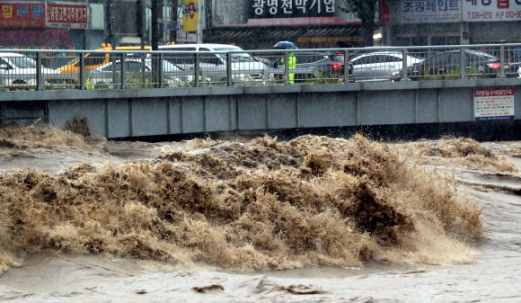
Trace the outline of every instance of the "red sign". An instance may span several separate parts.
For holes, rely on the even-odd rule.
[[[515,105],[514,96],[515,90],[512,88],[498,88],[496,89],[480,89],[474,91],[474,111],[475,121],[498,120],[515,120]]]
[[[380,10],[381,16],[381,23],[384,24],[390,24],[390,20],[391,14],[390,9],[390,5],[386,3],[383,3],[381,6]]]
[[[502,9],[508,9],[510,7],[509,4],[509,0],[498,0],[497,3],[497,8]]]
[[[51,3],[47,3],[47,27],[72,28],[87,28],[88,18],[88,10],[86,4],[73,4]]]
[[[38,2],[29,3],[0,2],[0,8],[1,12],[0,17],[0,27],[7,28],[45,28],[45,2],[37,3]]]

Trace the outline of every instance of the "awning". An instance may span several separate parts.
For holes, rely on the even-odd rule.
[[[69,29],[57,29],[47,28],[45,29],[0,29],[0,46],[8,47],[13,46],[47,46],[62,47],[64,48],[73,44]]]
[[[273,41],[286,40],[295,41],[299,40],[304,41],[311,41],[319,39],[333,41],[356,41],[361,38],[360,30],[362,25],[340,25],[318,26],[281,27],[217,27],[210,29],[204,38],[206,42],[235,43],[246,40],[262,42],[263,41]]]

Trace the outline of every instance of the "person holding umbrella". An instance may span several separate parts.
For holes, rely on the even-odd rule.
[[[274,46],[275,49],[288,49],[292,50],[294,49],[298,49],[296,45],[293,43],[289,41],[278,41]],[[292,70],[296,68],[297,60],[297,59],[293,51],[289,51],[288,62],[288,69]],[[294,84],[294,78],[295,74],[290,72],[288,76],[289,76],[288,79],[290,84]],[[281,60],[281,61],[284,65],[284,56]]]

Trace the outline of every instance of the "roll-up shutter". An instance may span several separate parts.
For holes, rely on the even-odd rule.
[[[469,39],[471,44],[498,43],[504,42],[508,43],[521,42],[521,22],[513,21],[509,22],[505,22],[469,23]]]
[[[0,46],[6,47],[19,46],[44,46],[67,47],[73,44],[69,29],[59,29],[47,28],[45,29],[4,29],[0,30]]]

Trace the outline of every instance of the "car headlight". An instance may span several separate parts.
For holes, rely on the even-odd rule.
[[[394,73],[393,71],[391,75],[394,76],[399,76],[400,75],[400,71],[394,71]]]

